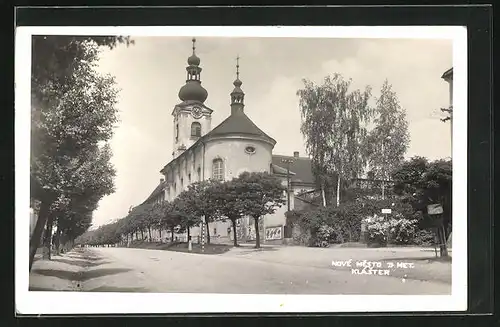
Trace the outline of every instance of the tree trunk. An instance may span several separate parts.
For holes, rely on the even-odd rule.
[[[61,231],[59,227],[60,226],[58,226],[55,237],[54,241],[55,249],[55,255],[59,255],[61,251],[60,250],[61,243],[60,241],[61,235]]]
[[[325,191],[324,184],[321,188],[321,192],[322,198],[323,207],[326,207],[326,200]]]
[[[144,232],[141,228],[140,235],[141,233],[141,239],[143,242],[144,238]]]
[[[160,226],[159,230],[159,234],[160,242],[163,243],[162,240],[162,229]]]
[[[235,247],[238,247],[237,239],[236,224],[236,219],[232,220],[230,221],[232,221],[234,237],[233,240],[234,242],[233,243]]]
[[[152,227],[148,226],[149,238],[149,242],[152,242],[152,237],[151,228]]]
[[[174,241],[174,228],[171,228],[171,243],[175,242]]]
[[[190,229],[191,228],[187,227],[187,240],[189,243],[190,239]]]
[[[49,215],[45,232],[44,239],[43,259],[46,259],[51,260],[52,237],[53,225],[53,215]]]
[[[32,267],[32,266],[36,252],[40,244],[42,234],[48,218],[49,210],[50,206],[52,202],[50,201],[42,201],[38,215],[37,221],[32,235],[30,239],[30,247],[29,268],[30,272]]]
[[[443,257],[448,257],[447,242],[444,230],[444,226],[442,224],[439,228],[438,226],[438,237],[440,244],[440,256]]]
[[[340,190],[341,178],[339,174],[337,181],[337,187],[336,202],[338,208],[340,204]]]
[[[207,240],[207,244],[210,244],[210,237],[209,222],[207,221],[205,221],[206,230]]]
[[[260,248],[260,241],[259,224],[259,217],[255,218],[254,217],[254,222],[256,237],[256,248]]]

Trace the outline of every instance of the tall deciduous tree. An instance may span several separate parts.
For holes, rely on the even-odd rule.
[[[398,97],[387,80],[385,80],[381,88],[380,96],[376,102],[375,115],[374,120],[375,126],[369,133],[366,144],[366,148],[369,168],[375,178],[384,180],[389,178],[392,172],[403,162],[410,140],[405,109],[401,107]]]
[[[228,218],[232,223],[234,239],[233,238],[234,246],[238,246],[237,235],[237,223],[238,219],[242,218],[243,214],[241,205],[239,205],[239,201],[241,201],[241,197],[238,191],[238,182],[237,184],[235,179],[221,183],[216,186],[211,188],[211,192],[213,201],[213,205],[217,207],[220,215],[222,219]]]
[[[256,248],[260,248],[259,218],[265,215],[273,213],[286,202],[284,195],[286,188],[282,184],[280,180],[266,172],[261,173],[253,172],[254,173],[244,172],[239,177],[235,178],[233,182],[239,197],[237,204],[243,214],[252,217],[254,221],[256,236]]]
[[[426,158],[420,157],[414,157],[409,160],[404,162],[393,174],[394,186],[395,193],[404,197],[404,199],[411,203],[416,211],[421,211],[425,219],[420,224],[424,227],[432,226],[436,228],[437,236],[440,241],[440,248],[441,256],[447,256],[446,240],[449,234],[452,221],[452,164],[451,160],[437,160],[429,163]],[[429,216],[427,210],[428,204],[440,204],[443,208],[443,214],[435,218]]]
[[[190,206],[190,199],[191,197],[188,190],[185,190],[174,199],[172,203],[173,209],[171,214],[179,223],[181,230],[186,230],[187,233],[188,241],[190,240],[190,229],[194,226],[199,225],[201,221],[201,218],[196,211],[196,208]]]
[[[171,232],[171,241],[173,244],[174,240],[174,236],[175,228],[178,227],[180,223],[179,216],[174,214],[174,207],[172,203],[173,202],[163,201],[159,206],[161,225]]]
[[[32,198],[41,202],[36,226],[30,241],[30,270],[39,244],[41,234],[49,216],[52,204],[59,199],[76,194],[96,192],[94,188],[80,190],[81,185],[72,183],[90,176],[81,176],[80,165],[90,159],[88,155],[101,142],[106,142],[111,138],[113,127],[117,120],[115,104],[117,91],[112,77],[99,75],[95,69],[98,60],[99,46],[104,45],[111,48],[122,42],[130,43],[128,38],[104,37],[35,36],[34,36],[32,44],[32,96],[31,173],[31,180],[37,185],[38,193],[32,194]],[[104,195],[113,192],[112,188],[102,189]]]
[[[210,236],[209,223],[215,221],[219,216],[218,208],[213,203],[213,194],[212,190],[217,188],[221,181],[211,180],[196,182],[188,186],[188,190],[181,195],[184,201],[191,210],[194,216],[199,217],[204,216],[206,222],[204,222],[207,235],[207,243],[210,244]]]
[[[363,147],[367,134],[366,126],[371,116],[371,110],[368,104],[372,89],[368,86],[363,90],[350,90],[351,80],[345,80],[339,73],[325,78],[323,85],[317,85],[308,80],[304,80],[304,88],[297,91],[300,101],[300,107],[302,119],[301,131],[305,138],[307,151],[312,157],[313,172],[323,192],[325,192],[324,205],[328,204],[333,198],[333,194],[337,195],[336,202],[338,206],[340,201],[340,190],[342,181],[358,177],[364,171],[366,164],[366,157]],[[333,185],[337,186],[334,192]]]

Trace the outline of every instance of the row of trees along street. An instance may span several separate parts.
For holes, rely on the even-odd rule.
[[[256,247],[260,248],[259,223],[262,217],[268,214],[272,214],[285,203],[285,188],[280,180],[266,172],[244,172],[239,176],[225,182],[210,180],[193,183],[172,201],[162,201],[154,203],[145,203],[132,209],[127,216],[111,224],[104,225],[95,230],[89,231],[80,236],[76,241],[78,244],[93,245],[126,245],[133,240],[133,235],[140,235],[142,240],[146,239],[145,234],[152,240],[152,230],[159,230],[161,240],[162,231],[171,234],[170,241],[174,243],[174,232],[186,233],[190,240],[190,228],[206,223],[207,243],[210,243],[209,222],[231,220],[234,238],[234,246],[238,246],[236,229],[238,220],[244,217],[253,217],[256,234]]]
[[[50,259],[51,244],[55,243],[57,252],[62,247],[71,247],[75,239],[87,230],[91,223],[92,213],[102,197],[113,192],[115,171],[110,162],[111,152],[109,144],[117,118],[116,101],[118,94],[113,76],[103,76],[97,72],[96,67],[101,49],[107,47],[112,49],[120,44],[130,45],[134,42],[128,37],[79,37],[55,36],[32,36],[31,120],[31,188],[30,197],[37,220],[36,225],[30,239],[30,271],[37,250],[42,240],[45,248],[44,255]],[[57,229],[53,239],[53,227]]]
[[[429,230],[430,226],[436,231],[441,250],[441,255],[447,256],[446,241],[451,227],[451,160],[438,160],[430,163],[426,158],[416,157],[404,160],[410,140],[405,109],[401,107],[397,95],[388,80],[384,81],[378,97],[373,100],[371,87],[367,86],[362,90],[352,88],[352,81],[339,74],[334,74],[325,78],[322,84],[316,84],[308,80],[303,80],[304,86],[296,92],[300,101],[300,109],[302,120],[301,131],[305,140],[306,149],[312,160],[312,168],[320,194],[319,204],[331,211],[309,209],[307,213],[303,212],[289,212],[287,216],[290,222],[300,220],[306,225],[309,233],[316,234],[322,228],[330,227],[330,232],[326,235],[334,235],[341,239],[351,239],[360,233],[361,218],[366,216],[380,214],[380,209],[399,202],[406,210],[400,210],[398,218],[402,226],[416,226],[421,230]],[[352,187],[352,182],[364,177],[381,187],[382,199],[375,200],[361,190]],[[430,217],[427,211],[428,204],[440,204],[444,211],[437,220]],[[398,197],[388,202],[386,192]],[[332,217],[343,217],[350,221],[343,223]],[[343,232],[339,225],[343,225],[344,237],[339,237]],[[330,226],[325,223],[329,216]]]

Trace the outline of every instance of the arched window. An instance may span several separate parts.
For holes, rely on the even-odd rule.
[[[213,161],[212,179],[222,181],[224,178],[224,173],[223,160],[219,158],[214,160]]]
[[[198,177],[198,181],[201,181],[201,169],[199,166],[197,170]]]
[[[191,136],[194,137],[201,137],[201,124],[198,122],[193,122],[191,126]]]

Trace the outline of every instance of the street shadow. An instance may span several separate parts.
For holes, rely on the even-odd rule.
[[[425,257],[402,257],[390,258],[386,258],[380,261],[419,261],[438,262],[451,262],[453,258],[449,257],[434,257],[429,256]]]
[[[81,255],[76,255],[70,254],[72,255],[65,255],[64,257],[75,259],[85,260],[94,261],[102,260],[104,258],[102,257],[95,256]]]
[[[71,281],[75,281],[82,282],[95,278],[131,271],[131,269],[117,268],[113,268],[109,269],[99,269],[82,272],[73,272],[61,270],[43,269],[33,269],[32,272],[41,275],[51,277],[55,277]]]
[[[148,291],[144,288],[140,287],[120,287],[106,286],[101,286],[84,292],[146,292]]]
[[[80,267],[90,267],[90,268],[99,266],[105,264],[110,263],[109,261],[91,262],[87,262],[84,258],[80,259],[70,260],[62,258],[61,259],[57,258],[58,259],[55,258],[51,261],[63,263]]]
[[[50,292],[56,291],[60,291],[58,290],[57,290],[46,288],[41,287],[29,286],[29,291],[52,291]]]
[[[268,247],[264,248],[257,248],[251,247],[253,248],[243,247],[236,247],[240,250],[235,254],[240,255],[262,252],[274,252],[279,250],[276,248],[272,248]]]

